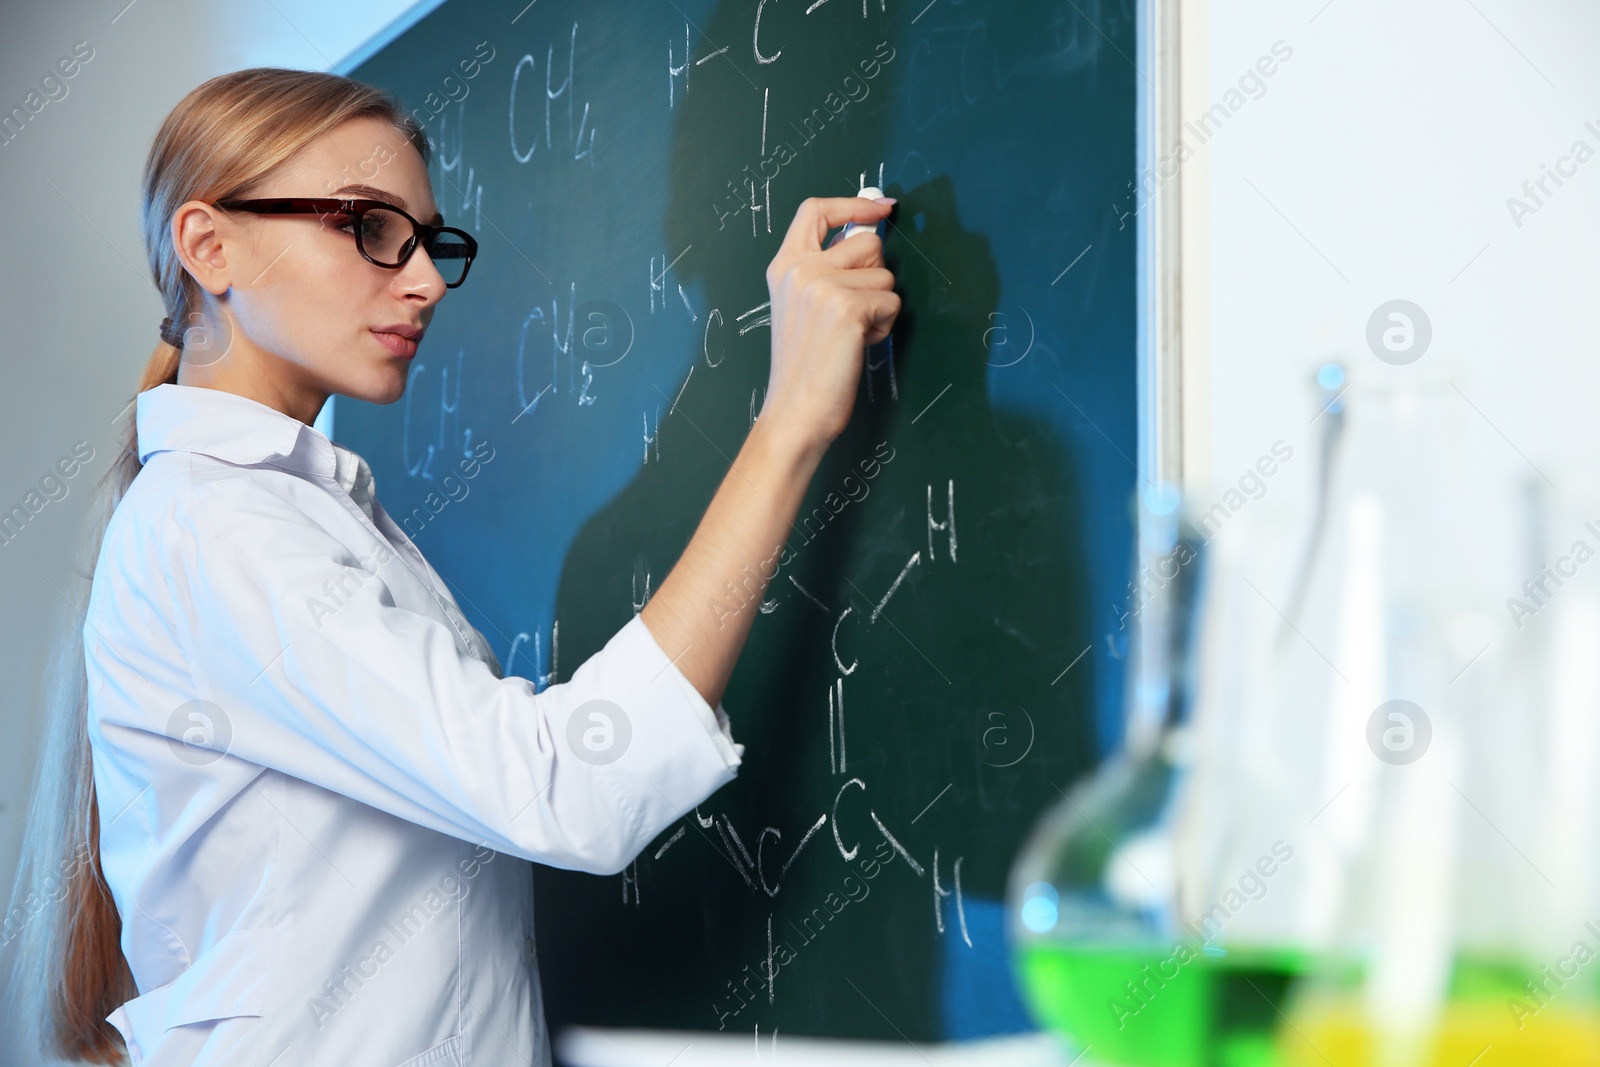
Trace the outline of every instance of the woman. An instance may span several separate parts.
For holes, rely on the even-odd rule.
[[[823,452],[849,421],[865,345],[886,337],[900,306],[876,236],[822,246],[831,228],[884,218],[892,200],[822,199],[803,203],[768,271],[774,345],[766,404],[682,558],[641,612],[567,681],[543,690],[507,676],[435,572],[377,502],[366,462],[309,425],[332,393],[387,404],[402,397],[409,361],[446,290],[464,282],[476,242],[460,230],[442,230],[427,172],[428,139],[390,94],[332,74],[256,68],[214,78],[184,97],[159,130],[144,170],[143,228],[150,265],[169,315],[138,392],[126,446],[108,474],[80,640],[33,811],[5,938],[24,942],[17,988],[39,992],[46,1050],[68,1058],[158,1064],[548,1064],[532,938],[531,880],[520,859],[609,874],[734,774],[740,759],[720,700],[753,615],[710,612],[730,583],[762,582]],[[380,163],[368,186],[344,181]]]

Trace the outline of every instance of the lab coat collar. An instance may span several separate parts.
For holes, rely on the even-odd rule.
[[[310,474],[337,479],[340,469],[333,443],[318,430],[282,412],[247,397],[220,389],[163,383],[137,394],[135,418],[139,459],[144,464],[153,454],[164,451],[184,451],[208,455],[235,465],[271,464]]]
[[[257,401],[226,390],[162,383],[136,396],[136,427],[140,463],[159,451],[184,451],[208,455],[239,466],[268,465],[336,481],[372,522],[374,518],[375,479],[363,457],[329,439],[318,429]]]

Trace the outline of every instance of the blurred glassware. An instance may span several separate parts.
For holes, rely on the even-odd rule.
[[[1600,917],[1596,784],[1600,769],[1600,563],[1600,509],[1584,514],[1580,493],[1558,493],[1452,382],[1409,369],[1354,383],[1332,362],[1318,368],[1308,428],[1251,476],[1202,505],[1146,493],[1137,561],[1136,634],[1126,746],[1043,818],[1012,871],[1009,926],[1020,980],[1040,1022],[1089,1050],[1085,1061],[1171,1067],[1474,1067],[1600,1064]],[[1176,552],[1195,562],[1159,569]]]
[[[1174,808],[1189,762],[1195,623],[1205,576],[1203,543],[1171,486],[1152,486],[1140,495],[1139,535],[1128,616],[1135,621],[1126,743],[1095,776],[1048,811],[1018,858],[1009,884],[1009,929],[1020,982],[1040,1023],[1068,1038],[1100,1062],[1175,1067],[1213,1062],[1215,1050],[1226,1050],[1228,1063],[1253,1063],[1249,1050],[1269,1046],[1274,1022],[1271,998],[1263,1006],[1245,986],[1281,993],[1292,964],[1271,952],[1232,952],[1207,943],[1206,931],[1178,914],[1180,875],[1175,865]]]

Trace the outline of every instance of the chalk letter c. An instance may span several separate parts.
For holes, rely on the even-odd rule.
[[[842,784],[836,795],[832,812],[832,832],[837,846],[841,855],[846,862],[852,861],[859,852],[859,842],[848,850],[844,847],[838,826],[837,807],[845,789],[853,784],[865,791],[865,783],[858,778],[852,778]]]
[[[759,33],[762,10],[768,0],[760,0],[757,9],[752,39],[753,45],[754,57],[759,64],[769,64],[775,62],[781,54],[781,48],[770,57],[766,57],[761,54],[759,47]]]

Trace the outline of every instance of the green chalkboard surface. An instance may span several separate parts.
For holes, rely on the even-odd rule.
[[[754,0],[584,4],[569,0],[448,0],[348,73],[395,91],[431,132],[433,188],[448,221],[476,233],[482,249],[469,281],[441,304],[402,401],[383,407],[338,400],[334,436],[370,459],[383,501],[440,571],[508,669],[545,686],[565,679],[641,608],[681,553],[761,406],[771,344],[764,271],[801,199],[878,185],[900,199],[884,247],[905,302],[893,338],[871,350],[852,422],[819,470],[723,702],[746,753],[738,778],[666,831],[622,875],[605,878],[535,866],[538,952],[551,1028],[577,1023],[936,1041],[1029,1028],[1007,968],[1001,906],[1009,864],[1038,813],[1095,766],[1118,732],[1135,447],[1134,20],[1128,0]]]

